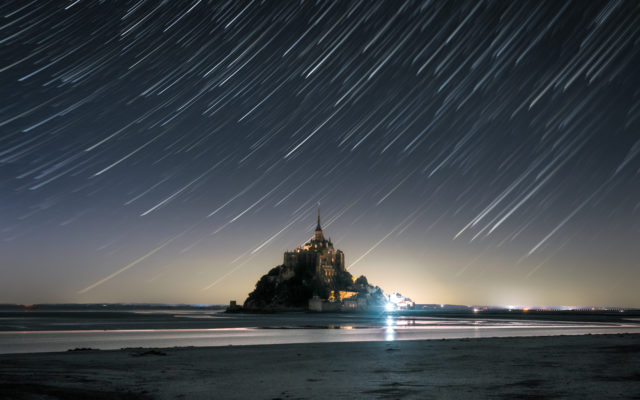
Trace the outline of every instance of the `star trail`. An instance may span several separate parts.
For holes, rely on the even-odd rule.
[[[640,244],[640,5],[635,1],[334,1],[9,1],[0,4],[0,274],[0,302],[160,302],[227,303],[229,299],[242,300],[259,276],[282,261],[282,252],[306,241],[314,228],[317,203],[321,204],[324,231],[346,255],[346,265],[354,275],[364,274],[387,292],[399,291],[421,303],[640,306]]]

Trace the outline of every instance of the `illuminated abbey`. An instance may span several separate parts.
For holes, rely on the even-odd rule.
[[[356,279],[345,269],[345,256],[343,251],[334,249],[332,241],[324,236],[321,225],[319,209],[318,211],[317,224],[312,238],[305,244],[285,253],[283,263],[271,269],[258,280],[254,289],[245,300],[242,310],[300,310],[323,311],[363,311],[384,303],[384,295],[381,288],[371,286],[363,275]]]
[[[298,246],[295,250],[285,252],[283,264],[286,270],[285,274],[292,273],[297,265],[313,265],[315,268],[315,276],[326,283],[332,283],[336,276],[345,271],[344,253],[340,250],[335,250],[330,239],[325,239],[321,226],[320,213],[318,209],[317,225],[315,229],[313,238],[302,246]]]

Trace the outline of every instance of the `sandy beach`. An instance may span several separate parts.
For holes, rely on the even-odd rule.
[[[156,349],[131,348],[111,351],[79,350],[60,353],[14,354],[0,355],[0,399],[134,399],[248,399],[405,398],[483,398],[506,399],[579,398],[640,398],[640,334],[621,334],[617,335],[600,335],[378,342],[329,343]]]

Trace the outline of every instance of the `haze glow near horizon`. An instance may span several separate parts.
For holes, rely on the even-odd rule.
[[[329,2],[318,5],[294,2],[134,2],[75,3],[6,1],[2,5],[0,143],[0,302],[119,302],[220,303],[244,299],[261,275],[282,261],[282,253],[308,240],[315,225],[316,204],[320,201],[325,232],[345,254],[348,270],[391,292],[399,291],[419,303],[639,306],[640,168],[640,5],[635,1],[547,2]]]

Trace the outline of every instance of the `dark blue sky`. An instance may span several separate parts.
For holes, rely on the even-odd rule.
[[[417,301],[435,303],[639,306],[640,249],[640,7],[636,1],[321,2],[142,1],[124,2],[4,1],[0,7],[0,274],[0,302],[160,302],[225,303],[230,299],[243,300],[261,274],[282,261],[282,252],[308,240],[315,225],[316,205],[321,203],[325,232],[345,254],[348,268],[390,292],[399,291]]]

